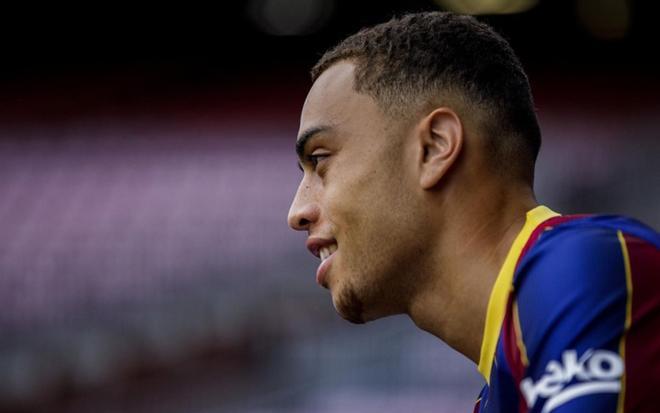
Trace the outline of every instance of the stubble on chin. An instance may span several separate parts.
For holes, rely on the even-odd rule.
[[[352,285],[345,285],[338,293],[338,295],[335,301],[335,307],[340,316],[350,322],[356,324],[365,324],[364,315],[364,305],[356,293]]]

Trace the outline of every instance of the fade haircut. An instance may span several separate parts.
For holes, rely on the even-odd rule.
[[[389,116],[405,116],[435,105],[449,105],[456,102],[458,116],[470,116],[478,120],[480,133],[485,137],[489,156],[496,171],[510,176],[515,175],[533,184],[534,164],[540,148],[541,136],[528,79],[519,60],[508,43],[490,27],[472,17],[445,12],[423,12],[403,16],[353,34],[325,53],[312,70],[313,82],[328,68],[339,61],[351,61],[355,66],[354,90],[371,96]]]

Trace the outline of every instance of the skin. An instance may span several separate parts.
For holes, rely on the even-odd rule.
[[[322,284],[331,291],[334,306],[340,315],[350,321],[360,323],[395,314],[407,314],[421,328],[433,334],[474,361],[478,362],[489,295],[498,272],[515,237],[524,224],[526,212],[537,205],[530,184],[494,173],[475,114],[455,106],[428,105],[407,117],[394,118],[385,114],[374,99],[353,89],[354,65],[347,60],[331,65],[316,81],[309,92],[302,111],[299,135],[306,142],[300,156],[303,177],[289,211],[288,222],[293,229],[308,232],[310,240],[321,239],[338,246]]]

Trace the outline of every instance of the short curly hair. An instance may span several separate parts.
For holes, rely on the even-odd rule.
[[[464,103],[465,111],[480,118],[481,129],[486,136],[488,149],[499,172],[511,172],[532,182],[534,166],[541,144],[541,136],[528,79],[519,60],[508,42],[487,25],[472,17],[448,12],[424,12],[406,15],[360,31],[350,36],[322,56],[311,72],[313,81],[332,65],[340,61],[349,61],[355,64],[354,90],[372,96],[389,115],[404,115],[420,109],[429,104],[446,104],[449,96],[458,97]]]

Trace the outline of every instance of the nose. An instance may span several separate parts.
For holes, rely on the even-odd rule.
[[[309,188],[303,180],[299,186],[291,205],[288,215],[288,225],[293,229],[299,231],[309,230],[310,225],[318,221],[320,211],[319,206],[311,197]]]

